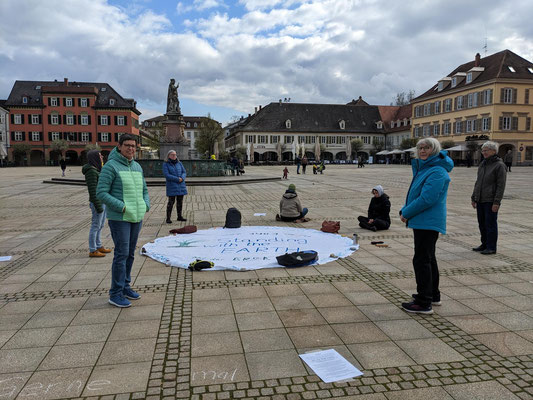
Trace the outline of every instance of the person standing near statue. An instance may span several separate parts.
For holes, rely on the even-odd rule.
[[[167,155],[167,159],[163,166],[163,171],[166,181],[166,193],[168,200],[166,214],[166,223],[168,224],[172,223],[171,216],[174,203],[176,202],[176,207],[178,216],[177,221],[187,221],[182,215],[183,201],[184,195],[187,195],[187,190],[185,181],[186,177],[186,171],[182,163],[178,160],[176,150],[170,150]]]

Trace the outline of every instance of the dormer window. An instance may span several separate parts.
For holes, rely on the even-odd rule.
[[[451,87],[456,87],[457,83],[457,77],[454,77],[452,78]]]
[[[22,102],[23,104],[27,104],[28,102],[28,97],[24,96],[23,98],[22,96]]]
[[[187,127],[190,127],[191,125],[191,123],[189,122],[187,122]]]
[[[438,91],[442,91],[444,87],[444,83],[445,82],[441,81],[437,83],[439,84],[438,85],[437,89]]]
[[[292,120],[288,119],[285,121],[285,125],[287,129],[291,129],[291,121]]]
[[[516,71],[512,66],[508,66],[509,71],[513,73],[517,72]]]
[[[467,84],[472,82],[472,72],[468,72],[466,78],[466,82]]]
[[[377,129],[382,129],[383,127],[383,123],[380,121],[378,121],[377,124]]]
[[[408,122],[409,121],[405,118],[403,122],[403,125],[406,126],[407,126]]]
[[[115,99],[110,99],[109,102],[110,105],[113,106],[115,105]]]
[[[527,68],[529,72],[533,74],[533,68],[531,67],[529,67]]]
[[[342,119],[339,123],[339,125],[340,129],[344,130],[345,128],[345,121],[343,120]]]

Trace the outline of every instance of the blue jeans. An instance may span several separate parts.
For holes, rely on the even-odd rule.
[[[89,235],[89,251],[93,252],[102,247],[101,236],[101,231],[105,224],[106,212],[105,205],[102,205],[103,211],[101,214],[97,213],[96,207],[90,202],[90,207],[92,214],[92,220]]]
[[[142,225],[142,221],[137,223],[133,223],[122,221],[107,220],[110,229],[115,248],[114,249],[114,255],[112,267],[111,287],[109,293],[111,298],[118,296],[123,296],[124,289],[129,288],[131,281],[131,273],[137,241]]]
[[[493,203],[489,202],[484,203],[477,203],[477,215],[479,228],[481,236],[481,243],[484,248],[488,250],[497,250],[497,241],[498,235],[497,218],[498,212],[493,212],[492,209]]]

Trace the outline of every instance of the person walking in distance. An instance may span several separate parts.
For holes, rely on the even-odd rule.
[[[402,304],[404,310],[411,313],[433,314],[432,306],[441,304],[439,285],[439,272],[435,252],[439,233],[446,234],[446,204],[448,188],[450,181],[449,173],[454,167],[452,159],[448,156],[446,151],[441,151],[441,146],[438,140],[434,138],[425,138],[418,141],[416,148],[416,154],[417,158],[412,161],[413,179],[409,188],[405,204],[400,211],[401,222],[406,223],[407,227],[413,229],[414,239],[414,251],[413,264],[417,288],[417,292],[412,296],[413,300]]]
[[[184,195],[187,195],[187,190],[185,181],[186,177],[186,171],[182,163],[178,160],[176,151],[170,150],[167,154],[167,160],[163,165],[163,171],[166,181],[166,193],[168,200],[166,214],[166,223],[171,224],[171,216],[174,203],[176,202],[176,208],[178,217],[176,221],[186,221],[182,214],[183,202]]]
[[[103,158],[101,154],[98,150],[91,150],[87,153],[88,163],[83,166],[82,171],[84,175],[89,195],[90,207],[92,215],[92,220],[89,235],[89,257],[104,257],[106,254],[112,251],[102,246],[101,237],[101,231],[105,224],[106,212],[105,205],[97,198],[96,193],[100,173],[103,163]]]
[[[122,134],[119,139],[119,144],[111,151],[107,163],[103,166],[97,186],[97,198],[106,206],[109,226],[114,244],[114,256],[111,269],[111,287],[109,293],[109,304],[122,308],[131,306],[130,300],[138,300],[141,296],[131,288],[131,272],[134,260],[137,241],[142,225],[142,221],[146,212],[149,211],[150,205],[149,195],[141,166],[134,159],[135,152],[137,147],[137,136],[130,134]]]
[[[504,158],[504,162],[506,166],[508,172],[511,172],[512,163],[513,161],[513,156],[512,151],[510,148],[505,155]]]
[[[65,177],[66,163],[65,159],[63,158],[61,158],[59,162],[62,173],[62,177]]]
[[[481,245],[472,249],[484,255],[495,254],[497,249],[497,240],[498,236],[497,217],[505,189],[506,181],[506,167],[502,161],[497,155],[498,148],[498,144],[491,141],[486,141],[481,148],[481,152],[484,158],[479,165],[478,170],[477,178],[471,198],[472,207],[477,210],[477,216],[479,228],[481,236]]]
[[[301,162],[302,164],[302,170],[303,174],[306,174],[306,170],[308,163],[308,158],[304,155]]]

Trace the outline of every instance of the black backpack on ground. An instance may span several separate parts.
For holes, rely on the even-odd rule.
[[[291,253],[287,253],[283,255],[276,257],[278,264],[288,267],[299,267],[309,265],[315,262],[318,258],[318,252],[311,250],[306,250],[308,251],[303,251]]]
[[[226,221],[224,227],[225,228],[240,228],[241,226],[241,215],[240,211],[235,208],[229,208],[227,211],[226,217]]]

